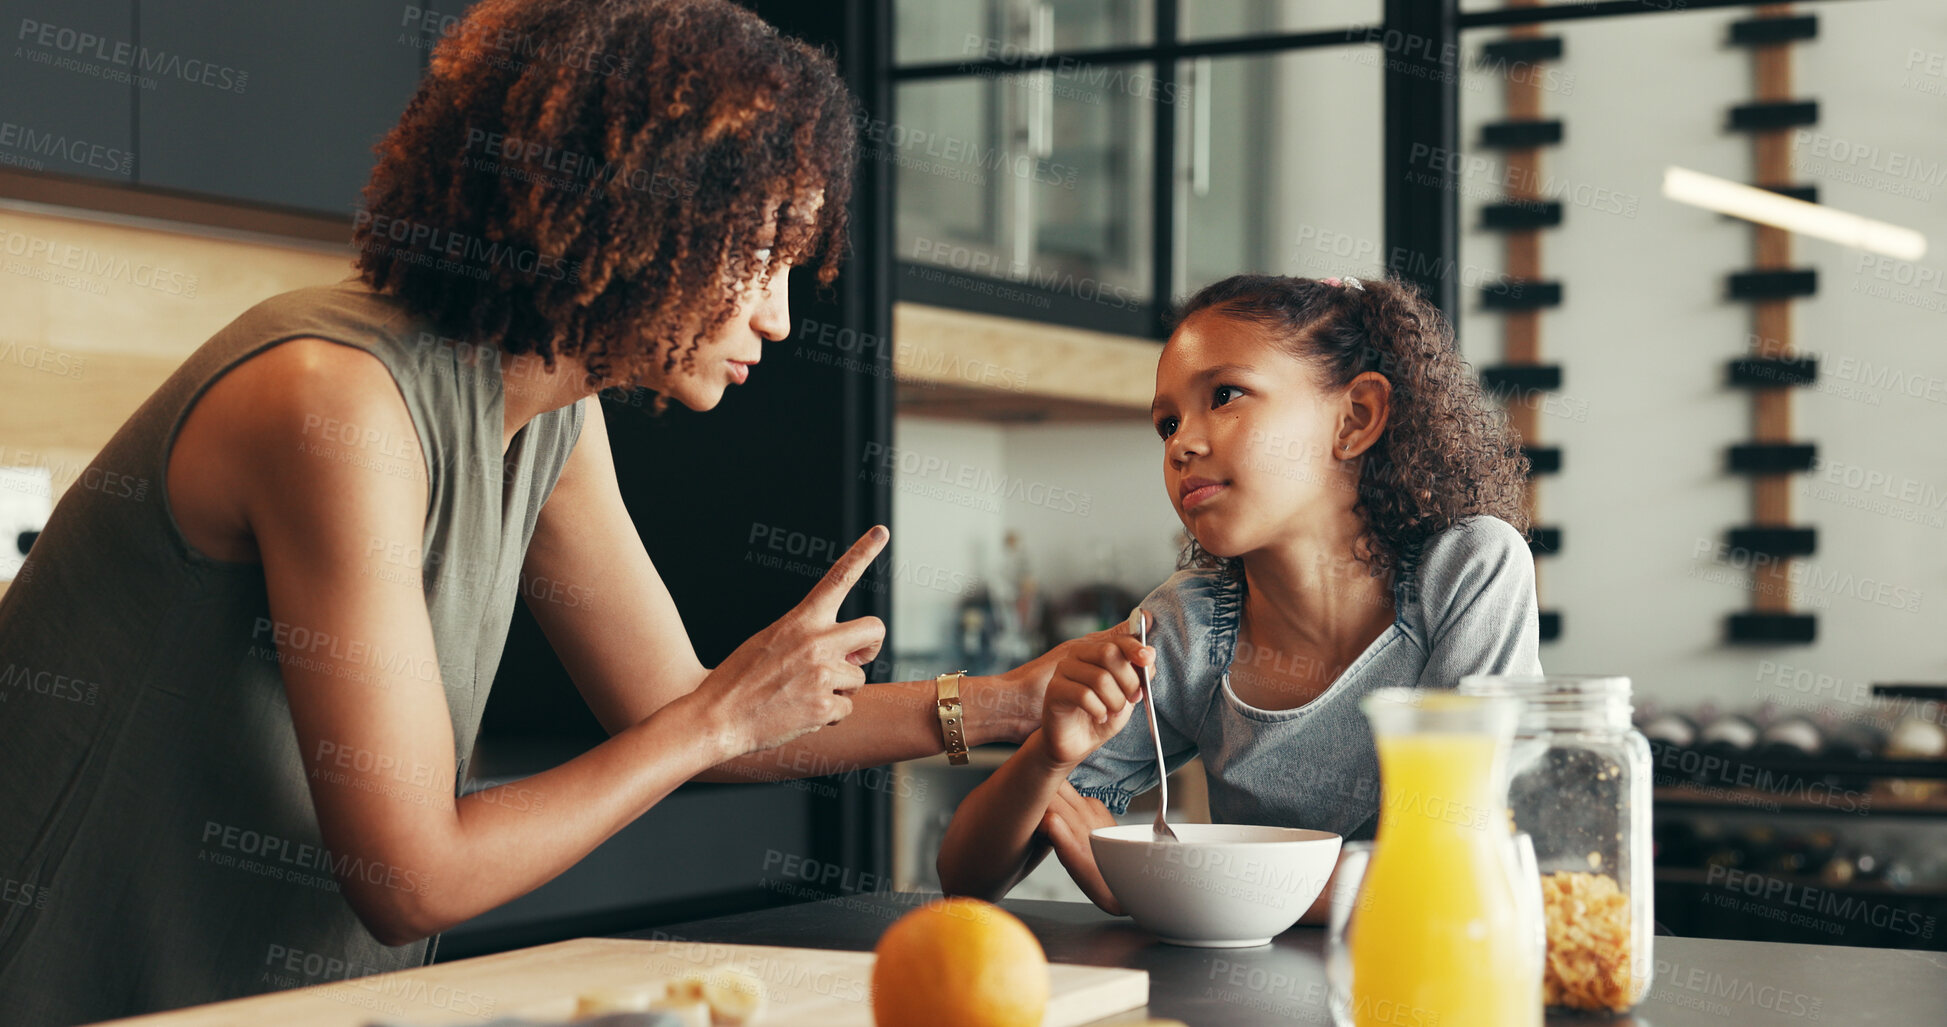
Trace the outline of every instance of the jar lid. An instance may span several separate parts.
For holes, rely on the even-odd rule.
[[[1461,679],[1458,690],[1462,695],[1505,696],[1521,700],[1523,709],[1519,730],[1561,730],[1589,727],[1623,729],[1629,727],[1631,712],[1631,679],[1625,676],[1571,675],[1468,675]]]

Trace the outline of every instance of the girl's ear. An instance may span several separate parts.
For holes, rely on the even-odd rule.
[[[1389,419],[1392,387],[1390,381],[1379,372],[1367,371],[1358,375],[1344,388],[1340,422],[1334,454],[1342,459],[1350,459],[1361,455],[1375,443],[1383,432]]]

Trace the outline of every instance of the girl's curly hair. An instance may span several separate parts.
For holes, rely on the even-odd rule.
[[[1396,280],[1362,281],[1362,288],[1302,278],[1251,274],[1233,276],[1203,288],[1175,314],[1177,325],[1200,313],[1258,326],[1277,339],[1288,352],[1312,365],[1325,389],[1343,388],[1362,372],[1377,371],[1391,383],[1391,406],[1387,428],[1363,456],[1354,509],[1364,520],[1364,552],[1354,551],[1375,576],[1396,568],[1426,540],[1471,514],[1499,517],[1526,535],[1530,523],[1524,498],[1528,461],[1504,414],[1486,405],[1478,379],[1458,354],[1448,321],[1410,285]],[[1211,556],[1192,538],[1178,566],[1237,570],[1237,560]]]
[[[558,356],[581,355],[593,385],[603,377],[637,382],[658,363],[664,375],[693,361],[699,343],[732,319],[747,279],[765,288],[778,261],[802,265],[822,254],[815,274],[829,286],[843,255],[858,109],[830,58],[725,0],[484,0],[437,45],[428,74],[398,123],[378,147],[379,159],[354,220],[357,267],[369,286],[398,296],[449,334],[511,354],[536,354],[552,369]]]

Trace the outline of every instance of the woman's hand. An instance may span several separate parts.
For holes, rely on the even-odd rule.
[[[797,607],[743,644],[705,678],[692,697],[710,708],[725,759],[781,745],[805,734],[841,721],[852,710],[851,694],[865,684],[864,666],[877,657],[886,629],[876,616],[838,623],[835,617],[845,598],[890,537],[883,527],[874,527],[843,555]]]
[[[1136,666],[1154,667],[1155,651],[1133,637],[1124,626],[1107,632],[1108,638],[1076,644],[1059,660],[1047,688],[1042,717],[1043,746],[1048,759],[1058,767],[1072,767],[1121,730],[1134,710],[1134,703],[1143,697]]]
[[[1094,798],[1081,796],[1071,784],[1063,780],[1035,832],[1050,845],[1063,866],[1088,897],[1105,912],[1119,917],[1124,912],[1107,885],[1093,857],[1090,835],[1094,828],[1114,826],[1118,823],[1103,803]]]
[[[1000,674],[982,678],[969,677],[961,683],[967,706],[978,712],[969,717],[969,731],[978,731],[983,740],[1021,742],[1041,725],[1046,692],[1062,660],[1073,655],[1082,647],[1098,646],[1123,629],[1119,627],[1095,632],[1056,645],[1040,656]]]

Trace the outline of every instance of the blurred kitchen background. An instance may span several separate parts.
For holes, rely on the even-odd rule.
[[[797,331],[710,417],[608,415],[625,492],[707,663],[783,612],[842,548],[876,520],[892,524],[892,549],[849,610],[889,618],[881,681],[1010,667],[1061,640],[1114,623],[1173,570],[1181,541],[1146,412],[1169,303],[1236,271],[1411,278],[1450,312],[1463,350],[1529,443],[1546,668],[1629,675],[1658,754],[1659,919],[1678,933],[1942,949],[1940,938],[1872,915],[1798,928],[1717,903],[1726,868],[1751,870],[1928,918],[1947,913],[1947,743],[1940,706],[1947,618],[1947,285],[1939,250],[1893,256],[1759,227],[1665,195],[1670,166],[1770,189],[1947,243],[1947,16],[1939,0],[1840,0],[1786,4],[1626,0],[1550,5],[1439,0],[758,0],[749,7],[836,52],[865,108],[854,255],[836,290],[793,295]],[[208,335],[264,296],[346,275],[349,225],[374,144],[398,114],[461,0],[353,0],[285,6],[169,0],[0,0],[12,52],[0,69],[0,538],[25,545],[65,488],[95,486],[86,463],[146,394]],[[442,957],[856,890],[930,886],[939,830],[979,774],[933,761],[794,784],[687,787],[561,879],[447,937]],[[510,641],[474,770],[483,782],[517,777],[586,749],[601,736],[530,622]],[[114,41],[177,58],[144,68],[113,60]],[[1080,897],[1051,864],[1023,893]],[[674,509],[666,482],[701,478],[712,486]]]

